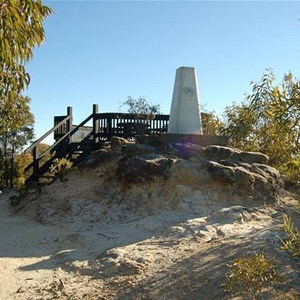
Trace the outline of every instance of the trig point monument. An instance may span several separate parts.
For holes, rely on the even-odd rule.
[[[197,79],[196,72],[195,68],[191,67],[181,67],[176,70],[176,74],[174,86],[173,93],[169,122],[168,133],[177,134],[202,134],[202,126],[200,113],[199,102]]]

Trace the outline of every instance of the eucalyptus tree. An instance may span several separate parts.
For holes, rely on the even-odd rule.
[[[6,102],[3,111],[5,115],[5,118],[1,119],[0,142],[0,182],[7,187],[13,187],[13,184],[15,177],[19,176],[18,166],[16,164],[15,156],[33,137],[33,127],[34,119],[32,113],[31,114],[29,104],[31,99],[28,97],[20,96],[11,102]]]
[[[17,101],[23,91],[28,85],[30,81],[29,75],[25,69],[25,63],[32,57],[34,48],[42,43],[45,38],[45,33],[43,27],[43,20],[51,13],[51,9],[43,4],[40,0],[0,0],[0,120],[6,118],[8,112],[7,108],[10,107],[10,103]],[[14,110],[9,113],[16,114]],[[15,108],[18,105],[11,105]]]
[[[230,136],[233,145],[247,150],[257,151],[261,151],[269,155],[273,164],[278,166],[292,159],[299,157],[300,149],[300,81],[294,77],[291,73],[286,74],[280,84],[276,84],[275,77],[271,71],[267,71],[262,77],[259,82],[252,82],[252,93],[247,95],[245,101],[241,104],[234,104],[225,109],[225,114],[227,121],[223,133]]]
[[[201,117],[203,132],[203,134],[208,135],[220,135],[221,133],[221,129],[223,125],[223,124],[219,117],[216,113],[215,111],[208,111],[203,108],[201,108]]]
[[[23,90],[29,85],[30,77],[25,68],[25,64],[32,58],[34,48],[42,44],[45,38],[45,34],[43,26],[43,22],[46,17],[51,14],[52,10],[48,7],[42,4],[41,0],[0,0],[0,174],[5,180],[6,186],[12,183],[8,175],[14,167],[14,155],[17,150],[26,143],[26,139],[32,138],[33,126],[33,117],[30,111],[29,103],[30,99],[22,95]]]

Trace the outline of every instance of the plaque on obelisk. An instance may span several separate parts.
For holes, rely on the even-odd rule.
[[[173,93],[170,115],[168,130],[168,133],[177,134],[202,134],[202,126],[200,113],[197,80],[196,72],[195,68],[191,67],[181,67],[176,70],[176,74]]]

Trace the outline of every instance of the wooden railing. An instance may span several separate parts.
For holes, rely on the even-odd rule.
[[[128,139],[132,139],[136,135],[141,134],[145,134],[166,133],[167,131],[169,119],[169,115],[156,115],[138,114],[116,113],[98,113],[94,118],[99,121],[98,125],[96,135],[99,139],[98,142],[108,141],[114,136],[122,137]]]
[[[72,115],[68,115],[61,119],[57,124],[41,137],[37,140],[23,152],[28,153],[32,152],[32,163],[29,164],[25,169],[25,173],[32,171],[31,174],[29,182],[30,181],[37,181],[39,176],[40,164],[41,159],[47,155],[48,154],[53,152],[58,146],[62,141],[62,139],[53,144],[53,145],[40,155],[39,150],[39,146],[45,138],[46,138],[52,133],[62,127],[64,127],[71,122],[72,118]]]
[[[32,162],[25,168],[25,172],[31,173],[26,182],[37,181],[48,171],[51,164],[55,158],[60,158],[65,157],[70,158],[75,151],[80,152],[87,155],[91,151],[100,148],[102,143],[106,141],[110,141],[113,136],[124,137],[122,138],[131,139],[138,134],[145,134],[166,133],[168,127],[169,115],[155,115],[137,114],[115,113],[98,113],[98,105],[94,104],[92,114],[90,115],[78,125],[73,125],[73,120],[72,107],[67,107],[67,115],[54,117],[54,127],[52,128],[25,150],[25,153],[32,152]],[[53,132],[55,143],[42,153],[39,153],[39,145]],[[92,120],[92,126],[85,125]]]
[[[77,144],[76,144],[75,140],[78,140],[78,136],[76,138],[76,134],[81,130],[86,127],[85,124],[95,117],[98,112],[98,105],[93,105],[93,113],[78,125],[72,125],[73,118],[72,113],[72,107],[67,107],[67,116],[58,116],[54,117],[54,127],[52,128],[24,151],[26,153],[32,152],[32,161],[25,169],[25,173],[32,173],[28,177],[26,181],[28,182],[32,181],[36,181],[48,171],[51,162],[56,158],[68,157],[76,150],[77,150],[84,141],[94,135],[95,130],[90,132],[81,138],[79,140]],[[39,146],[51,133],[54,133],[54,144],[52,145],[42,153],[39,153]],[[47,157],[49,156],[48,160],[42,165],[41,164],[42,159]],[[98,123],[93,121],[96,125]],[[71,145],[74,147],[69,147]]]

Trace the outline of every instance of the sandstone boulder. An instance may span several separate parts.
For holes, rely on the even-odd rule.
[[[222,146],[213,145],[206,147],[205,152],[206,157],[210,160],[217,161],[228,159],[230,159],[236,151],[235,149],[228,147]]]
[[[163,176],[172,164],[173,160],[163,155],[156,153],[148,153],[148,154],[133,156],[135,157],[125,157],[121,159],[118,165],[117,172],[118,178],[122,179],[127,182],[142,182],[150,179],[154,176]]]
[[[144,144],[152,146],[158,146],[162,144],[162,143],[157,135],[153,134],[154,135],[141,134],[143,135],[137,135],[136,134],[135,139],[138,144]]]
[[[211,176],[213,180],[220,182],[224,184],[231,185],[233,189],[238,189],[241,193],[243,190],[245,195],[249,195],[255,199],[259,199],[265,202],[272,202],[276,201],[278,192],[281,187],[280,173],[276,169],[265,164],[268,160],[267,156],[261,153],[255,152],[246,152],[236,149],[220,146],[208,146],[205,151],[206,158],[209,158],[205,165],[207,171]]]
[[[156,148],[152,146],[144,144],[130,144],[122,146],[121,150],[123,157],[129,158],[141,155],[158,152]]]
[[[235,168],[231,166],[226,166],[214,161],[208,161],[206,165],[206,168],[207,170],[211,175],[214,180],[217,180],[226,183],[234,183],[235,181]]]
[[[254,163],[265,164],[268,162],[269,158],[268,156],[262,153],[258,152],[252,152],[242,151],[238,149],[222,146],[215,145],[211,145],[207,147],[206,148],[205,153],[208,159],[216,161],[226,160],[229,161],[235,161],[242,162],[250,164]]]
[[[241,151],[238,155],[237,159],[238,158],[241,162],[242,161],[246,163],[253,164],[251,163],[267,164],[269,160],[269,157],[266,155],[262,153],[258,152],[251,152]]]
[[[101,164],[114,161],[121,157],[120,152],[116,151],[112,151],[109,149],[101,149],[91,153],[87,158],[78,165],[78,169],[80,170],[86,168],[90,169],[94,169],[98,167]]]
[[[200,146],[196,144],[190,143],[170,143],[172,144],[168,144],[162,149],[165,151],[181,158],[185,158],[187,159],[191,157],[196,155],[202,151],[203,147]]]
[[[121,147],[119,146],[125,145],[129,143],[127,139],[121,137],[113,136],[111,139],[111,147],[114,148]]]

